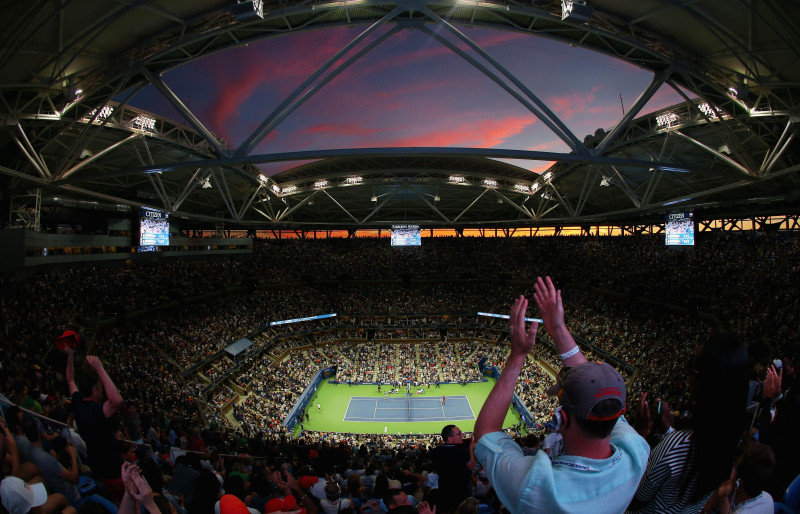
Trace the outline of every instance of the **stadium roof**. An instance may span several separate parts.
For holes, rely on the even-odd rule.
[[[69,2],[5,2],[2,8],[3,48],[0,64],[0,113],[7,128],[0,136],[3,201],[22,222],[38,205],[125,211],[140,205],[172,211],[176,217],[249,228],[384,227],[396,221],[436,227],[658,222],[666,211],[696,210],[714,217],[797,211],[800,198],[800,145],[795,143],[800,95],[800,6],[797,2],[701,0],[598,0],[576,1],[570,16],[562,20],[562,2],[375,0],[284,1],[264,3],[262,19],[253,13],[253,2],[201,0],[81,0]],[[573,134],[552,110],[500,66],[487,73],[508,86],[570,148],[567,153],[477,148],[345,148],[262,155],[254,151],[259,134],[234,149],[208,129],[160,78],[160,73],[208,54],[265,38],[318,27],[363,25],[362,44],[376,27],[393,25],[428,30],[431,38],[443,31],[466,45],[473,45],[458,28],[484,26],[549,38],[607,54],[653,72],[653,81],[613,128],[586,136]],[[185,120],[177,122],[111,100],[152,83]],[[696,95],[666,110],[640,115],[647,102],[664,83]],[[554,162],[548,171],[539,175],[496,159],[527,159]],[[303,163],[273,177],[262,176],[258,164],[285,161]],[[470,49],[491,64],[497,63],[477,46]]]

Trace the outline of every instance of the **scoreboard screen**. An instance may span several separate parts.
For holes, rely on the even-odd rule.
[[[139,245],[143,247],[161,246],[165,246],[169,245],[169,213],[153,209],[142,207],[140,214],[140,238]]]
[[[391,230],[391,246],[421,246],[421,231],[419,225],[392,225]]]
[[[665,229],[666,235],[666,245],[671,246],[690,246],[694,245],[694,234],[695,230],[693,212],[684,212],[682,213],[670,213],[666,215]]]

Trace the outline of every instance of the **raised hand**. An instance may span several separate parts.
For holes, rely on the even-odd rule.
[[[534,349],[538,329],[538,322],[532,322],[526,333],[525,326],[525,319],[528,305],[528,301],[522,294],[515,302],[511,309],[510,318],[510,326],[512,343],[511,348],[512,352],[517,352],[525,355]]]

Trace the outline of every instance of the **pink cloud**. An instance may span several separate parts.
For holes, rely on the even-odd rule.
[[[339,124],[319,124],[307,128],[301,131],[304,134],[331,134],[353,136],[369,136],[374,134],[375,130],[355,125]]]
[[[566,150],[566,145],[563,141],[559,139],[543,142],[533,146],[527,148],[528,151],[543,151]]]
[[[553,112],[555,112],[564,121],[569,120],[574,114],[586,111],[588,105],[595,101],[595,93],[601,88],[597,84],[590,92],[585,94],[574,93],[568,93],[564,95],[550,98],[547,102]]]
[[[493,147],[502,144],[510,138],[519,134],[535,121],[530,117],[511,117],[500,120],[485,120],[450,130],[433,130],[407,137],[384,141],[383,145],[387,145],[411,147],[418,146],[439,147],[454,146]]]

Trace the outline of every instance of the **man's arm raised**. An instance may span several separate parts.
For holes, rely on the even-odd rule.
[[[538,326],[538,322],[533,322],[526,333],[525,326],[525,317],[529,301],[523,296],[519,296],[512,307],[510,316],[511,344],[511,350],[501,374],[487,398],[476,421],[474,436],[475,443],[485,434],[502,430],[502,424],[511,403],[517,379],[524,364],[527,354],[534,349]]]
[[[117,388],[105,370],[101,361],[97,356],[89,355],[86,359],[87,364],[93,368],[102,382],[107,398],[103,405],[103,411],[106,418],[113,416],[123,404],[123,400]]]
[[[534,287],[534,299],[540,311],[545,328],[550,336],[555,341],[557,350],[562,355],[575,351],[575,353],[563,360],[563,366],[574,367],[588,361],[578,348],[573,337],[565,326],[564,315],[564,309],[561,296],[561,291],[556,289],[550,277],[538,277]]]

